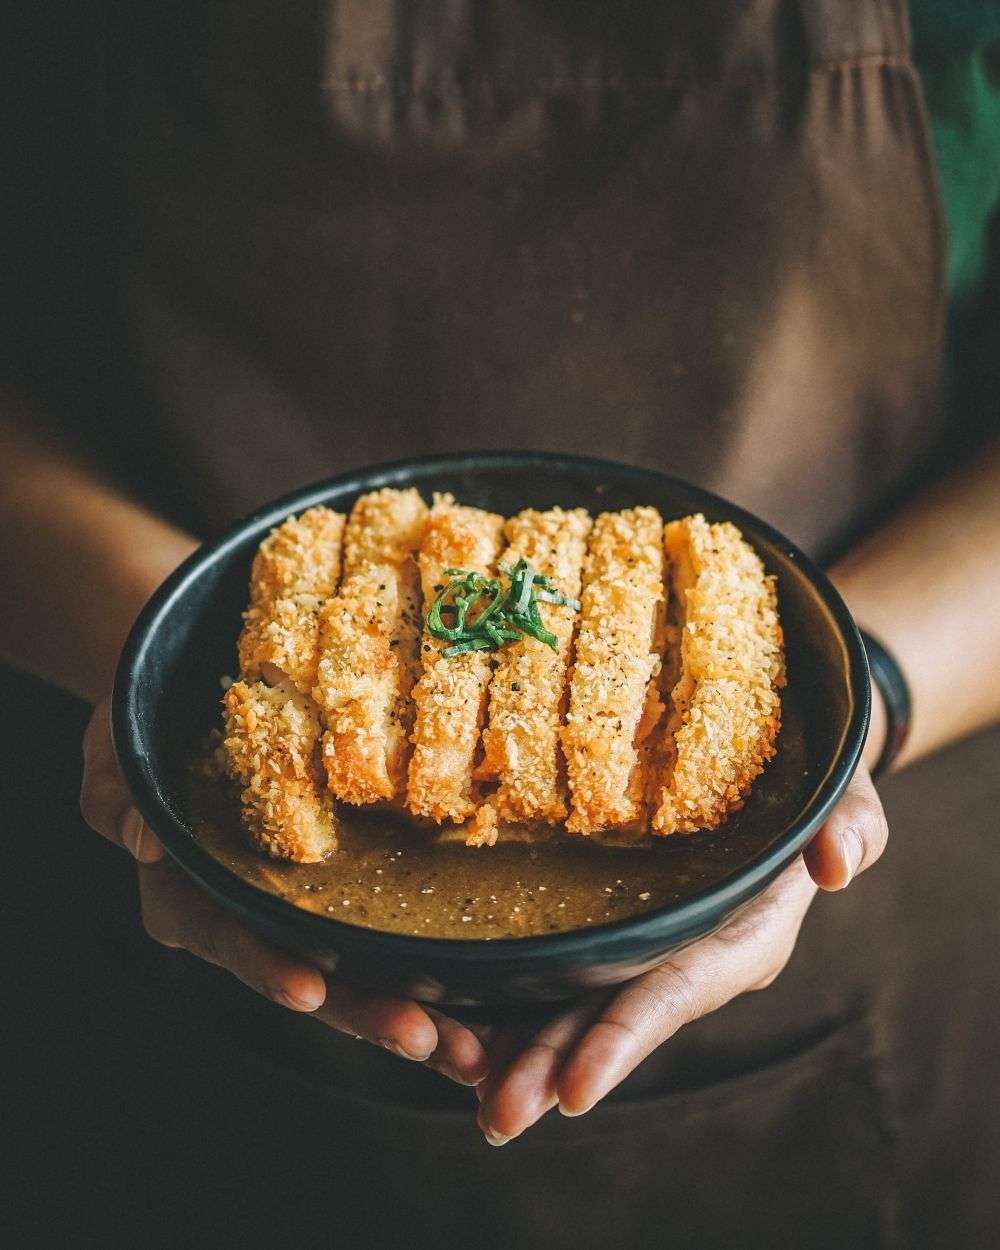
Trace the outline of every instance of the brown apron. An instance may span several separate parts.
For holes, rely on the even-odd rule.
[[[208,28],[182,4],[167,5],[129,79],[125,106],[132,181],[131,324],[144,386],[155,398],[154,425],[169,424],[171,464],[219,521],[303,482],[388,458],[450,449],[518,447],[605,455],[686,476],[759,512],[813,551],[826,548],[903,482],[933,438],[941,313],[940,226],[919,89],[909,60],[903,4],[721,0],[696,6],[595,0],[348,0],[276,6],[247,1],[222,5]]]
[[[120,415],[210,525],[311,478],[417,452],[478,447],[564,449],[657,466],[731,496],[820,554],[834,547],[906,481],[940,432],[935,396],[942,308],[940,220],[903,3],[757,0],[678,5],[637,0],[314,0],[278,5],[249,0],[207,6],[177,1],[130,16],[117,116],[130,174],[126,250],[131,374],[106,420]],[[947,981],[978,924],[994,913],[985,873],[974,890],[949,867],[927,795],[982,826],[982,806],[936,761],[910,803],[906,776],[890,787],[902,828],[884,867],[812,910],[791,966],[773,987],[684,1030],[593,1115],[573,1123],[554,1116],[499,1153],[478,1143],[468,1091],[270,1007],[210,968],[138,942],[135,953],[153,1011],[170,1017],[166,1043],[186,1055],[183,1080],[167,1059],[149,1113],[182,1142],[154,1183],[153,1212],[188,1183],[198,1244],[397,1247],[467,1240],[480,1247],[984,1245],[998,1213],[983,1161],[997,1157],[996,1130],[974,1093],[973,1070],[997,1080],[971,1040],[997,1021],[984,960],[957,987]]]

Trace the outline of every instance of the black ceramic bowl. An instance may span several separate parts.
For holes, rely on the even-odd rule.
[[[770,883],[809,841],[839,798],[859,761],[869,717],[869,674],[863,646],[851,615],[824,575],[785,538],[755,517],[697,488],[649,470],[575,457],[509,453],[458,455],[397,463],[351,474],[299,491],[234,526],[225,536],[193,554],[152,597],[132,631],[120,663],[114,692],[113,729],[117,755],[143,816],[181,867],[222,904],[276,944],[362,983],[392,988],[425,1000],[472,1005],[568,997],[592,985],[616,983],[646,969],[680,946],[711,932]],[[483,940],[440,939],[379,932],[311,913],[247,883],[206,852],[193,835],[184,775],[193,748],[219,720],[220,675],[234,671],[234,647],[253,554],[266,533],[290,514],[321,504],[346,512],[359,494],[380,487],[413,485],[425,493],[449,490],[462,502],[510,515],[525,507],[582,506],[593,512],[654,504],[667,519],[701,510],[709,520],[732,520],[778,578],[779,605],[787,646],[788,683],[778,754],[757,782],[747,807],[710,838],[726,837],[733,855],[706,887],[675,904],[597,927],[522,938]],[[680,856],[687,852],[685,839],[672,839]]]

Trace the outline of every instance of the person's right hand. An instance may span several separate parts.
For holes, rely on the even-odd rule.
[[[482,1037],[442,1013],[409,1000],[361,992],[322,974],[319,970],[272,947],[214,902],[165,855],[164,849],[136,810],[115,758],[110,731],[109,704],[106,698],[96,707],[84,736],[84,768],[80,807],[84,818],[95,831],[128,851],[137,861],[143,924],[150,937],[164,946],[183,949],[232,973],[256,992],[285,1008],[311,1014],[330,1027],[377,1044],[403,1058],[421,1062],[463,1085],[477,1085],[487,1074],[487,1059]]]

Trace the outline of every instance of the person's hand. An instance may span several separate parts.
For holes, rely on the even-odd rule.
[[[716,933],[680,951],[665,962],[613,992],[588,997],[556,1017],[528,1039],[498,1036],[493,1049],[490,1075],[476,1088],[480,1099],[479,1124],[490,1144],[500,1145],[522,1133],[557,1104],[564,1115],[577,1116],[589,1110],[625,1078],[642,1060],[686,1025],[714,1011],[742,993],[769,987],[787,963],[817,887],[838,891],[878,859],[887,843],[887,828],[882,807],[867,770],[860,769],[831,817],[804,853],[763,894]]]
[[[128,850],[137,862],[143,923],[150,937],[164,946],[183,949],[232,973],[251,988],[282,1007],[311,1014],[329,1026],[386,1048],[401,1057],[424,1063],[460,1084],[475,1085],[487,1072],[486,1054],[481,1040],[471,1030],[434,1009],[403,999],[364,993],[326,977],[317,969],[273,948],[219,906],[166,857],[162,846],[135,809],[116,761],[111,738],[108,701],[98,704],[85,733],[81,810],[85,820],[97,833]]]
[[[273,948],[219,907],[172,863],[133,805],[114,756],[106,701],[96,708],[85,736],[81,811],[89,824],[109,840],[128,849],[138,862],[143,921],[151,937],[165,946],[182,948],[231,972],[250,987],[281,1006],[311,1013],[328,1025],[425,1064],[461,1083],[478,1086],[480,1126],[491,1143],[500,1144],[521,1133],[555,1105],[568,1115],[583,1114],[615,1087],[639,1062],[681,1028],[746,991],[769,986],[787,962],[816,887],[839,890],[880,856],[888,836],[882,809],[866,770],[857,773],[839,807],[804,854],[757,900],[714,935],[687,948],[613,993],[590,996],[552,1020],[530,1039],[497,1036],[487,1057],[490,1030],[472,1030],[435,1009],[402,999],[362,993]]]

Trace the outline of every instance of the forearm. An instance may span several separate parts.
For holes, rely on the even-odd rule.
[[[911,685],[914,707],[910,737],[897,763],[906,763],[1000,719],[1000,521],[1000,447],[994,447],[973,465],[950,477],[913,503],[835,567],[830,573],[859,623],[883,641],[895,653]],[[869,754],[876,754],[882,735],[874,725]]]
[[[0,583],[4,588],[4,609],[0,616],[0,655],[9,662],[92,701],[109,688],[119,652],[133,620],[150,593],[195,546],[194,540],[121,496],[32,434],[23,413],[13,410],[19,398],[4,395],[0,418]]]

